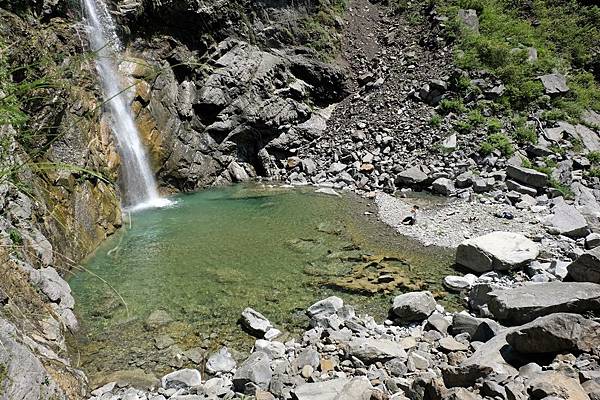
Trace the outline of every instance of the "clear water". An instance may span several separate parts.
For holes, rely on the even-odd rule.
[[[117,141],[117,145],[121,161],[121,178],[124,191],[124,205],[137,210],[145,208],[160,207],[168,205],[168,200],[164,199],[159,196],[156,183],[149,163],[148,158],[133,117],[127,90],[117,67],[121,47],[113,20],[106,4],[103,0],[80,0],[86,17],[87,33],[91,48],[96,54],[96,67],[102,86],[106,109],[108,113],[104,115],[109,118],[113,133]]]
[[[339,291],[329,283],[347,275],[362,263],[360,256],[369,255],[404,258],[408,262],[392,261],[388,266],[422,287],[437,290],[443,275],[450,272],[451,259],[447,253],[422,248],[396,235],[374,219],[363,214],[368,208],[364,200],[349,197],[339,198],[316,194],[310,188],[304,191],[279,188],[235,186],[179,196],[175,205],[162,209],[150,209],[131,215],[131,224],[101,246],[85,266],[112,286],[114,291],[91,274],[81,272],[70,279],[82,328],[71,347],[84,370],[93,378],[112,371],[138,367],[157,374],[191,362],[176,355],[194,349],[201,353],[213,351],[224,343],[239,351],[248,351],[253,341],[236,323],[242,310],[249,306],[263,313],[280,329],[291,335],[308,324],[303,311],[315,301],[333,294],[343,297],[361,311],[380,318],[385,316],[392,293],[364,295]],[[147,329],[143,324],[154,310],[165,310],[175,322],[156,330]],[[174,345],[160,351],[155,345],[155,339],[166,336],[172,338]],[[117,294],[128,304],[126,309]]]

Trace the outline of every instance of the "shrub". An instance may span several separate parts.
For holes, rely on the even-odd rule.
[[[465,121],[459,121],[454,124],[454,126],[455,130],[460,133],[463,134],[467,134],[473,130],[473,127],[469,122]]]
[[[509,138],[505,135],[498,133],[489,135],[487,139],[481,144],[480,149],[481,152],[486,155],[490,154],[497,149],[501,154],[505,156],[509,156],[514,153],[514,149],[512,144]]]
[[[21,246],[23,244],[23,240],[22,236],[19,231],[13,228],[12,227],[9,231],[9,237],[13,244],[19,246]]]
[[[535,128],[528,125],[523,125],[525,126],[520,126],[515,129],[514,134],[515,138],[521,143],[527,143],[536,144],[538,140],[537,134]]]
[[[436,114],[434,114],[431,118],[429,124],[433,127],[438,127],[442,125],[443,119],[440,115]]]
[[[600,151],[591,151],[586,156],[592,165],[596,165],[600,164]]]
[[[439,106],[439,109],[442,114],[447,114],[452,113],[461,114],[466,112],[466,108],[461,100],[442,99]]]
[[[491,134],[501,133],[500,132],[502,128],[502,123],[499,119],[495,118],[492,118],[488,120],[487,124],[488,132]]]
[[[467,118],[470,124],[474,126],[478,126],[482,124],[485,120],[484,116],[483,116],[479,110],[473,110],[468,114]]]

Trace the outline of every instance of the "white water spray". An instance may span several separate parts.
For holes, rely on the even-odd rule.
[[[124,205],[130,210],[137,210],[146,208],[161,207],[172,202],[159,196],[155,179],[151,170],[146,151],[141,141],[121,79],[117,66],[117,57],[121,50],[121,46],[113,20],[106,5],[103,0],[81,0],[82,5],[85,12],[88,38],[91,48],[96,54],[96,66],[102,86],[105,102],[113,131],[116,138],[121,161],[121,170],[124,193]]]

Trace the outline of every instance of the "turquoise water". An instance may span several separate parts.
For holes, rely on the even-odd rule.
[[[80,273],[70,279],[82,328],[70,346],[83,369],[91,375],[138,367],[158,374],[172,367],[195,363],[182,353],[206,354],[224,344],[241,351],[247,350],[254,341],[236,325],[242,309],[251,307],[261,312],[286,334],[292,335],[308,323],[302,312],[315,301],[333,294],[341,296],[361,310],[380,318],[385,316],[390,296],[407,288],[401,285],[386,292],[366,279],[366,290],[352,279],[358,269],[364,275],[373,269],[372,260],[388,257],[383,269],[398,274],[404,284],[410,281],[420,288],[436,289],[442,276],[449,271],[450,258],[447,254],[420,248],[396,235],[370,217],[363,215],[368,206],[355,198],[320,195],[308,189],[304,191],[279,188],[234,186],[178,196],[176,205],[163,209],[147,210],[131,215],[131,222],[101,246],[84,266],[94,274]],[[155,310],[165,311],[173,322],[154,329],[145,322]],[[166,339],[168,346],[157,344]]]

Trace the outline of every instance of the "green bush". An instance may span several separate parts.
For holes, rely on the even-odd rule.
[[[509,156],[514,153],[514,149],[512,144],[509,138],[505,135],[498,133],[494,134],[490,134],[485,141],[480,144],[480,152],[485,155],[489,155],[496,150],[499,150],[501,154],[505,156]]]
[[[586,156],[590,163],[595,166],[600,164],[600,151],[591,151]]]
[[[473,127],[469,122],[465,121],[459,121],[454,124],[454,126],[455,130],[460,133],[462,134],[466,134],[470,133],[473,129]]]
[[[514,134],[515,138],[521,143],[525,143],[536,144],[538,140],[537,134],[535,128],[527,125],[519,126],[515,129]]]
[[[13,244],[19,246],[21,246],[23,244],[23,240],[22,236],[19,231],[13,228],[12,227],[9,231],[9,237]]]
[[[443,119],[440,115],[436,114],[434,114],[431,118],[429,124],[433,127],[438,127],[442,125]]]
[[[476,109],[469,112],[467,119],[471,125],[476,126],[482,125],[486,118],[482,115],[480,111]]]
[[[496,134],[501,132],[503,126],[501,121],[496,118],[492,118],[487,121],[487,125],[488,131],[491,134]]]
[[[442,99],[439,105],[439,109],[442,114],[447,114],[451,113],[460,114],[466,112],[466,108],[461,100],[453,99]]]

